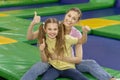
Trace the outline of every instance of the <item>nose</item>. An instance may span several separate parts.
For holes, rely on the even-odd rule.
[[[51,33],[55,33],[54,29],[53,31],[52,29]]]
[[[72,20],[72,18],[67,19],[69,20],[70,23]]]

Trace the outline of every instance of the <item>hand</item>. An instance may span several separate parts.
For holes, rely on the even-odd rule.
[[[82,26],[82,31],[86,33],[87,33],[91,30],[89,26],[84,26],[83,28]]]
[[[50,58],[53,60],[57,60],[57,55],[55,54],[50,54]]]
[[[56,54],[50,54],[50,58],[53,60],[62,60],[62,57],[61,57]]]
[[[45,49],[45,40],[43,38],[43,43],[39,45],[41,46],[39,47],[41,52],[42,51]]]
[[[35,24],[39,23],[41,19],[41,17],[39,16],[37,16],[37,12],[35,10],[34,15],[34,17],[32,23]]]

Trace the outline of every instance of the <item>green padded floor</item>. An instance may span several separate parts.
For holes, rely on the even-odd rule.
[[[21,76],[35,63],[39,61],[40,61],[39,52],[38,48],[35,47],[25,43],[19,42],[17,43],[10,44],[4,45],[0,45],[0,65],[1,63],[0,68],[0,75],[3,77],[7,78],[9,80],[20,80]],[[116,77],[120,77],[120,73],[119,75],[120,72],[112,69],[107,68],[103,68],[112,75]],[[97,80],[94,77],[87,73],[83,73],[91,80]],[[60,80],[67,80],[66,78],[59,78],[61,79],[57,79]],[[69,80],[71,79],[67,79]]]
[[[93,30],[92,33],[95,35],[104,36],[105,37],[117,39],[120,39],[120,24],[118,25],[114,25],[101,28]]]
[[[1,0],[0,3],[0,7],[4,7],[15,6],[22,6],[26,5],[39,4],[47,3],[58,2],[58,0]]]
[[[115,0],[98,0],[100,1],[96,0],[90,0],[90,2],[81,4],[74,4],[68,5],[56,6],[46,7],[38,8],[26,9],[20,10],[8,11],[0,12],[0,13],[4,14],[2,13],[7,14],[8,14],[12,16],[23,17],[33,17],[34,11],[37,11],[38,14],[42,16],[50,15],[59,14],[65,13],[69,8],[76,7],[80,8],[82,11],[92,10],[106,8],[114,6]]]
[[[115,24],[117,25],[104,26],[106,27],[99,28],[92,30],[92,34],[106,37],[110,38],[119,39],[120,39],[120,24]],[[114,16],[100,17],[102,18],[110,20],[120,21],[120,15],[114,15]]]
[[[0,32],[5,31],[10,29],[8,29],[0,27]]]
[[[5,77],[3,78],[7,78],[7,80],[20,80],[20,77],[25,73],[23,72],[27,72],[25,71],[33,65],[31,64],[33,64],[40,60],[40,57],[38,48],[37,48],[34,46],[32,46],[26,43],[18,42],[17,43],[2,45],[0,45],[0,76]]]
[[[65,13],[66,11],[67,10],[72,7],[79,7],[82,11],[89,10],[104,8],[111,7],[114,5],[115,0],[90,0],[90,2],[89,3],[81,4],[66,5],[60,6],[45,7],[41,8],[36,8],[20,10],[8,11],[0,12],[0,14],[4,14],[8,16],[6,17],[0,16],[0,36],[17,40],[19,42],[8,44],[0,45],[0,76],[5,78],[8,80],[20,80],[21,76],[34,64],[39,61],[40,61],[39,52],[38,48],[30,45],[32,43],[36,43],[36,41],[27,41],[26,38],[26,33],[29,25],[31,21],[25,19],[17,18],[20,17],[25,18],[29,17],[33,17],[34,13],[34,11],[37,11],[38,14],[42,16],[58,14]],[[4,1],[0,1],[0,7],[19,6],[26,5],[43,3],[52,2],[56,2],[59,0],[34,0],[36,1],[27,0],[21,1],[23,0],[17,0],[10,2],[12,1],[7,0],[6,2]],[[111,26],[99,29],[94,30],[93,32],[96,36],[99,33],[103,35],[103,33],[108,34],[113,34],[112,36],[108,36],[110,37],[119,39],[118,37],[120,34],[118,34],[119,29],[120,30],[118,26],[120,26],[120,25],[113,25],[116,27]],[[111,69],[107,68],[104,68],[107,72],[114,76],[118,78],[120,78],[120,71],[118,71]],[[94,77],[87,73],[83,73],[91,80],[96,80]],[[103,18],[109,19],[120,20],[118,17],[114,16],[115,17],[105,17]],[[58,80],[69,80],[71,79],[62,78],[56,79]],[[39,25],[40,24],[36,25],[34,29],[36,30],[39,26]],[[112,31],[112,30],[114,27],[116,31]],[[78,27],[79,30],[82,30],[80,29],[82,28]],[[106,31],[109,29],[110,32]],[[38,80],[41,78],[39,76]],[[92,33],[91,31],[90,35]],[[27,44],[28,42],[29,44]],[[110,33],[111,32],[113,33]],[[27,43],[24,43],[25,42]]]
[[[13,39],[17,40],[18,41],[27,41],[26,38],[26,33],[29,25],[31,21],[29,20],[18,18],[9,16],[7,17],[1,17],[0,20],[0,35],[3,36]],[[36,30],[36,28],[37,30],[40,24],[39,24],[37,25],[36,25],[34,29]]]
[[[111,16],[101,17],[103,18],[111,20],[116,20],[120,21],[120,15],[115,15]]]

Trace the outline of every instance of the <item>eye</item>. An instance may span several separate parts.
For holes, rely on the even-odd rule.
[[[76,17],[72,17],[74,18],[72,19],[76,21],[78,19]]]
[[[48,28],[48,30],[51,30],[51,28]]]
[[[53,30],[57,31],[59,29],[56,28]]]
[[[68,17],[71,17],[71,15],[68,15]]]
[[[73,20],[76,20],[76,18],[73,18]]]

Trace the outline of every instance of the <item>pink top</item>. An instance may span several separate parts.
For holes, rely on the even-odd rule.
[[[81,32],[74,27],[72,27],[70,34],[70,35],[74,37],[81,38],[82,36]]]
[[[81,38],[82,36],[81,32],[74,27],[72,27],[70,34],[72,36],[77,38]],[[75,54],[74,45],[72,48],[72,54],[74,57]]]

